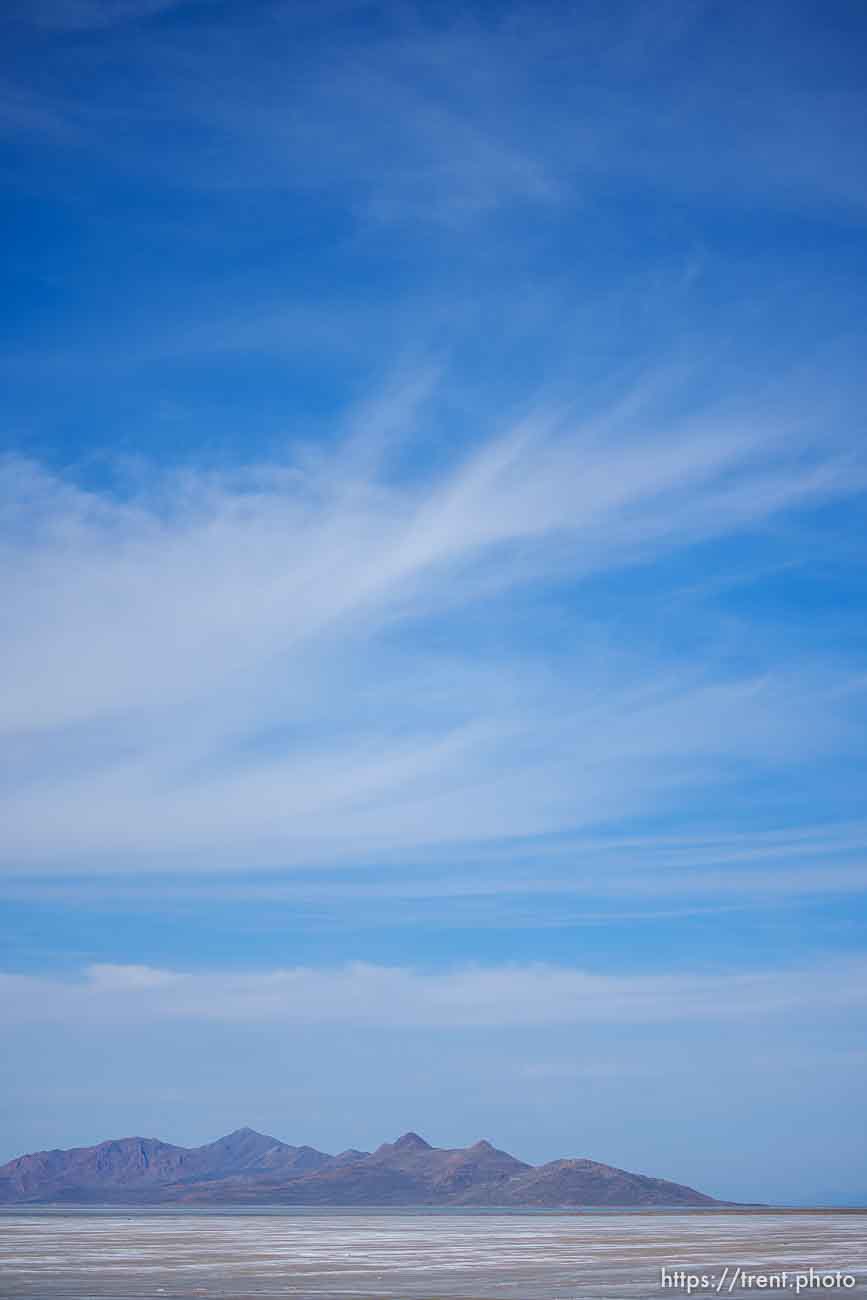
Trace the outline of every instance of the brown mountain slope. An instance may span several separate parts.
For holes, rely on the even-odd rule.
[[[714,1205],[713,1199],[689,1187],[581,1159],[566,1159],[535,1168],[482,1140],[467,1148],[434,1148],[413,1132],[370,1153],[347,1150],[335,1158],[309,1147],[294,1147],[247,1128],[193,1150],[148,1139],[130,1138],[67,1151],[42,1152],[21,1157],[0,1168],[0,1202],[15,1203],[65,1201],[87,1203],[271,1203],[306,1205],[526,1205],[538,1206],[603,1205]]]
[[[496,1189],[496,1204],[536,1206],[572,1205],[615,1206],[666,1205],[711,1205],[720,1203],[690,1187],[665,1180],[632,1173],[587,1159],[565,1159],[552,1162],[532,1169]],[[487,1199],[487,1188],[481,1188],[464,1197],[464,1203],[493,1203]]]
[[[19,1157],[0,1168],[0,1202],[38,1200],[162,1200],[162,1189],[170,1185],[204,1184],[233,1175],[290,1177],[327,1164],[332,1158],[308,1147],[293,1147],[249,1129],[241,1129],[205,1146],[189,1149],[141,1137],[106,1141],[94,1147],[41,1152]]]
[[[408,1133],[394,1143],[383,1144],[375,1152],[353,1161],[335,1162],[311,1175],[287,1180],[268,1180],[267,1197],[273,1201],[286,1204],[321,1204],[342,1205],[365,1204],[459,1204],[464,1193],[483,1186],[492,1196],[496,1188],[518,1174],[533,1170],[531,1166],[483,1141],[467,1148],[451,1149],[433,1148],[415,1133]],[[205,1190],[208,1199],[260,1199],[266,1192],[264,1184],[228,1179]],[[188,1201],[200,1200],[204,1188],[167,1188],[167,1194]]]
[[[47,1151],[21,1156],[0,1168],[0,1200],[59,1199],[80,1188],[93,1187],[108,1190],[116,1188],[153,1188],[182,1176],[185,1149],[156,1140],[136,1137],[104,1142],[94,1147]]]

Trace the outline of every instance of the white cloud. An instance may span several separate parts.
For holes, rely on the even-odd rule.
[[[796,12],[772,32],[744,6],[715,15],[700,7],[649,21],[643,5],[570,15],[557,6],[542,14],[538,5],[514,4],[487,17],[458,12],[443,23],[408,5],[375,5],[364,26],[352,22],[354,4],[262,4],[202,29],[145,30],[144,20],[175,9],[202,7],[199,0],[29,0],[16,6],[15,18],[49,30],[83,32],[115,29],[115,61],[123,94],[78,95],[79,104],[92,99],[91,148],[116,166],[160,174],[187,188],[316,190],[335,194],[363,221],[438,224],[456,233],[506,207],[585,203],[613,184],[646,185],[678,194],[699,192],[738,205],[744,196],[787,208],[811,205],[861,212],[865,204],[862,87],[851,82],[844,41],[822,43]],[[157,126],[166,148],[134,147],[125,132],[105,140],[119,113],[145,130]],[[179,158],[174,139],[201,131],[211,147],[192,147]],[[43,93],[45,114],[58,107],[49,84]],[[40,132],[36,115],[20,127]]]
[[[357,855],[349,874],[350,854],[330,868],[310,845],[312,872],[273,872],[257,876],[201,872],[160,877],[159,896],[166,908],[196,901],[294,904],[353,927],[398,925],[447,917],[451,924],[479,929],[503,926],[600,926],[622,921],[670,921],[767,907],[770,901],[867,892],[867,825],[840,823],[782,831],[691,835],[558,834],[554,836],[487,840],[456,846],[452,843],[415,844],[410,862],[404,845],[383,846],[371,861]],[[9,900],[78,901],[135,905],[153,900],[154,883],[144,876],[117,874],[113,877],[7,876],[0,883],[0,894]]]
[[[854,735],[846,667],[797,661],[742,675],[643,655],[588,622],[569,657],[554,657],[507,641],[480,659],[473,645],[473,619],[535,587],[621,566],[649,564],[666,551],[762,524],[786,509],[822,502],[862,486],[862,470],[850,460],[710,414],[666,432],[629,405],[589,428],[547,411],[493,438],[435,477],[393,473],[399,435],[431,393],[432,376],[422,372],[350,420],[350,437],[331,456],[306,454],[231,474],[186,470],[131,481],[119,492],[86,489],[31,463],[10,458],[0,472],[0,598],[14,616],[0,650],[4,689],[0,720],[11,771],[1,800],[5,866],[88,869],[285,866],[416,846],[543,834],[604,821],[722,778],[732,761],[767,766],[844,747]]]
[[[867,961],[852,958],[810,967],[714,974],[701,973],[606,975],[542,963],[495,967],[473,967],[437,972],[357,962],[334,968],[299,967],[250,972],[216,971],[189,973],[147,967],[106,964],[88,966],[75,979],[9,974],[0,976],[5,1023],[60,1021],[68,1025],[186,1020],[198,1021],[410,1027],[509,1027],[597,1023],[650,1024],[685,1021],[739,1020],[867,1005]]]

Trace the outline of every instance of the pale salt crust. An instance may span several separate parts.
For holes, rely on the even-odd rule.
[[[839,1269],[857,1276],[855,1288],[802,1291],[800,1295],[867,1296],[867,1216],[851,1214],[661,1214],[657,1213],[551,1214],[436,1214],[393,1212],[124,1210],[59,1210],[5,1211],[0,1218],[0,1295],[5,1300],[261,1300],[266,1297],[371,1298],[378,1300],[497,1300],[642,1300],[674,1294],[659,1287],[660,1266],[719,1276],[726,1264],[765,1273]],[[754,1296],[757,1290],[726,1286],[725,1294]]]

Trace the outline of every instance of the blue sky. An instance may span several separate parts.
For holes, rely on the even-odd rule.
[[[180,0],[23,0],[5,6],[0,118],[4,203],[0,500],[4,776],[0,789],[4,1052],[0,1157],[142,1131],[192,1145],[244,1124],[326,1149],[373,1145],[411,1127],[444,1146],[488,1137],[530,1161],[582,1154],[738,1199],[847,1202],[867,1200],[863,1100],[867,1071],[867,918],[864,285],[867,281],[867,25],[861,4],[457,4]]]

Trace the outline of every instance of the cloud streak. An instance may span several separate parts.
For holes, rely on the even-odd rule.
[[[430,400],[431,380],[422,374],[366,407],[330,452],[297,449],[283,461],[234,471],[147,471],[104,490],[85,487],[20,458],[7,460],[0,476],[2,599],[14,614],[0,656],[5,683],[0,726],[10,763],[2,796],[5,866],[85,869],[289,866],[433,844],[538,835],[607,821],[723,779],[733,763],[764,769],[858,745],[851,711],[861,680],[842,665],[797,660],[750,673],[639,654],[590,621],[567,655],[534,649],[527,624],[513,621],[523,601],[621,569],[635,570],[705,540],[760,528],[786,512],[835,499],[863,486],[863,469],[855,460],[759,426],[700,412],[661,431],[654,413],[628,403],[594,425],[557,411],[542,411],[462,452],[432,474],[400,470],[401,434]],[[479,652],[481,615],[512,620],[506,642]]]
[[[124,1023],[165,1020],[407,1027],[513,1027],[591,1023],[628,1024],[755,1019],[803,1011],[859,1008],[867,1005],[867,961],[855,959],[811,967],[708,975],[703,973],[604,975],[544,964],[470,968],[430,973],[408,968],[354,962],[338,968],[296,968],[251,972],[186,973],[145,966],[93,964],[72,980],[22,975],[0,975],[4,1022]]]
[[[207,4],[185,6],[169,0],[67,0],[21,6],[17,18],[42,30],[123,37],[131,24],[190,7],[204,12],[192,36],[171,29],[141,31],[139,42],[112,47],[123,77],[120,87],[106,77],[91,99],[93,152],[105,157],[105,122],[134,124],[133,144],[107,153],[117,167],[159,174],[174,184],[218,192],[252,189],[335,192],[362,223],[437,226],[456,233],[499,212],[588,202],[613,185],[639,184],[739,204],[744,193],[783,208],[831,205],[840,213],[864,213],[863,85],[831,42],[817,52],[818,66],[804,67],[804,48],[818,40],[790,7],[774,25],[742,5],[717,16],[701,4],[670,15],[646,5],[583,7],[579,21],[563,6],[509,6],[507,14],[432,21],[422,6],[383,4],[369,7],[363,29],[350,5],[261,4],[226,24],[224,14],[207,24]],[[171,137],[197,136],[200,144],[180,158]],[[134,142],[161,126],[162,153]],[[43,92],[45,114],[57,103],[49,84]],[[720,83],[738,92],[721,95]]]

